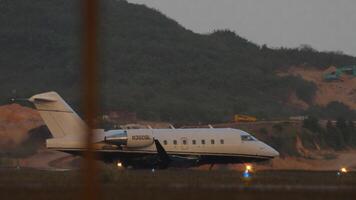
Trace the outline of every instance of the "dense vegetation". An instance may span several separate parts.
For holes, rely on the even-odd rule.
[[[285,48],[271,49],[265,45],[259,46],[243,38],[228,30],[221,30],[208,34],[196,34],[156,11],[141,5],[134,5],[124,1],[106,0],[101,2],[100,46],[101,64],[101,85],[103,97],[103,110],[125,110],[137,112],[139,118],[172,121],[207,122],[228,120],[235,113],[245,113],[264,118],[278,117],[299,114],[301,110],[287,106],[286,99],[291,92],[296,92],[297,96],[309,103],[314,96],[315,85],[296,77],[279,77],[275,75],[275,70],[298,65],[318,67],[356,63],[356,58],[333,52],[318,52],[308,46],[292,49]],[[80,86],[80,1],[76,0],[67,1],[63,0],[2,0],[0,4],[0,47],[0,98],[3,103],[15,96],[26,97],[38,92],[56,90],[73,104],[78,106]]]
[[[235,128],[240,128],[252,134],[264,142],[270,145],[280,152],[281,156],[300,156],[309,158],[310,154],[307,152],[311,150],[313,152],[321,150],[344,150],[356,148],[356,123],[346,118],[340,117],[334,121],[321,120],[313,115],[302,121],[283,121],[276,123],[262,123],[251,125],[245,124],[239,125],[237,124]],[[331,159],[331,154],[329,155],[325,155],[326,159]]]
[[[356,127],[354,122],[350,120],[346,120],[345,118],[338,118],[335,124],[328,120],[325,129],[320,125],[319,120],[315,117],[309,117],[308,119],[304,120],[303,127],[310,131],[309,137],[306,141],[317,141],[321,146],[326,147],[332,148],[336,150],[340,150],[349,147],[356,148]]]
[[[339,102],[330,102],[329,104],[323,107],[324,106],[319,106],[315,105],[310,107],[305,113],[308,115],[315,116],[322,119],[331,119],[344,118],[352,120],[355,120],[356,118],[356,111],[351,109],[347,106]]]

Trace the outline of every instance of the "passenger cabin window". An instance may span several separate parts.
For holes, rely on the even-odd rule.
[[[220,141],[220,144],[224,144],[224,140],[222,138]]]
[[[176,145],[177,145],[177,140],[173,140],[173,144]]]
[[[248,135],[242,135],[241,138],[242,141],[255,141],[255,140],[252,136]]]
[[[195,145],[196,144],[196,140],[192,140],[192,144]]]
[[[188,143],[186,142],[188,141],[184,140],[182,141],[183,145],[186,145]]]
[[[201,140],[201,144],[205,145],[203,144],[205,144],[205,140]]]
[[[163,141],[164,145],[167,145],[167,143],[168,145],[167,140],[165,140]]]
[[[212,138],[211,143],[211,144],[215,144],[215,142]]]

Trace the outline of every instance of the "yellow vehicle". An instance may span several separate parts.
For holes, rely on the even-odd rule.
[[[256,122],[257,120],[257,118],[253,116],[243,115],[236,114],[235,116],[234,114],[234,122]]]

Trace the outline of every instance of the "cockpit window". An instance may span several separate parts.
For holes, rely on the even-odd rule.
[[[249,135],[241,135],[241,140],[244,141],[255,141],[257,140],[253,137]]]

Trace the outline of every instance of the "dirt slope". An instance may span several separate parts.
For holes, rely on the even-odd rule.
[[[20,160],[19,165],[21,167],[32,168],[46,170],[64,170],[77,169],[80,167],[73,163],[73,160],[78,159],[78,157],[75,157],[65,153],[57,151],[45,150],[43,150],[38,152],[38,153],[27,158],[23,159]]]
[[[318,171],[337,170],[341,168],[341,167],[345,167],[350,170],[356,171],[356,150],[348,150],[350,151],[334,152],[330,152],[336,157],[331,159],[319,158],[307,159],[309,158],[300,158],[292,157],[278,158],[274,159],[269,163],[265,165],[258,165],[257,168],[260,169],[288,170],[292,169],[293,170],[297,169],[300,170],[313,170]],[[323,152],[318,152],[321,154]],[[327,152],[324,153],[327,154]]]
[[[0,106],[0,149],[4,149],[13,148],[20,144],[28,138],[28,131],[32,129],[40,126],[44,124],[37,111],[33,109],[21,106],[17,104],[11,104],[9,105]]]
[[[342,76],[340,81],[327,82],[323,80],[323,73],[334,71],[335,67],[331,67],[325,70],[321,70],[314,68],[296,67],[292,67],[286,72],[279,72],[278,74],[282,76],[290,75],[299,76],[306,80],[311,81],[315,83],[317,87],[317,92],[314,101],[315,104],[324,106],[333,101],[338,101],[343,103],[351,108],[356,110],[356,79],[351,76],[345,75]],[[291,97],[292,100],[296,102],[295,97]],[[300,103],[299,99],[298,101],[299,105]]]

